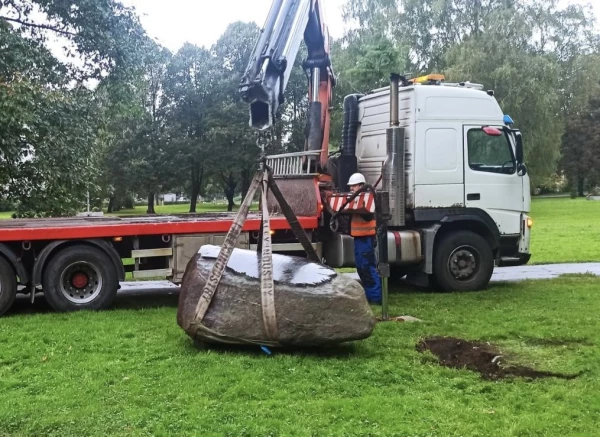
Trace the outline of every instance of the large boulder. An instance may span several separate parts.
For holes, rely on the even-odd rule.
[[[308,261],[304,258],[273,254],[273,268],[275,312],[278,338],[269,338],[263,322],[260,275],[260,255],[251,250],[234,249],[221,280],[203,320],[195,319],[196,308],[209,274],[220,251],[218,246],[204,245],[189,263],[182,281],[177,318],[178,323],[191,338],[208,343],[253,344],[272,346],[320,346],[364,339],[371,335],[376,321],[367,301],[362,286],[354,279],[339,274],[329,267]]]

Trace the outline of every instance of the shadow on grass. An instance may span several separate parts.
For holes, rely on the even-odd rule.
[[[179,292],[158,292],[156,293],[124,294],[118,294],[113,304],[107,311],[122,310],[136,310],[165,308],[163,307],[174,308],[178,307]],[[22,295],[18,295],[12,307],[3,317],[10,317],[28,315],[53,313],[54,311],[47,302],[43,294],[37,293],[33,304],[31,304],[29,296]]]
[[[153,309],[168,307],[175,308],[178,306],[179,297],[178,293],[167,294],[163,293],[158,294],[146,293],[133,295],[118,295],[111,309],[114,310],[130,310]]]
[[[424,287],[411,284],[403,280],[391,282],[389,286],[389,294],[406,295],[417,295],[421,294],[426,295],[451,295],[467,293],[484,293],[492,291],[500,291],[505,290],[507,291],[515,288],[515,282],[497,282],[489,285],[486,289],[471,291],[455,291],[449,292],[440,290],[433,287]]]
[[[43,294],[36,294],[33,305],[30,301],[30,296],[19,294],[10,310],[2,317],[5,318],[25,315],[44,314],[53,312],[53,309],[49,306],[44,297]]]
[[[231,345],[209,344],[188,338],[183,341],[183,347],[190,353],[196,353],[209,352],[213,353],[241,355],[255,357],[260,357],[271,358],[276,356],[311,357],[338,359],[347,359],[351,358],[359,353],[358,346],[356,343],[348,343],[318,347],[268,347],[270,354],[263,350],[260,345]],[[360,350],[360,355],[364,358],[364,350]]]

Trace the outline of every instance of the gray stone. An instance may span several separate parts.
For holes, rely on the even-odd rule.
[[[354,279],[337,274],[335,270],[323,265],[310,262],[303,258],[273,254],[274,297],[278,332],[278,339],[268,339],[263,321],[260,280],[260,255],[254,251],[234,249],[220,283],[205,316],[202,321],[195,319],[195,311],[205,283],[221,247],[205,245],[188,265],[183,280],[180,294],[177,321],[191,338],[208,343],[255,344],[271,346],[318,346],[364,339],[370,336],[374,328],[376,321],[365,296],[362,286]]]

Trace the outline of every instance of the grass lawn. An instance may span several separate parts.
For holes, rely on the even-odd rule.
[[[173,205],[167,205],[155,206],[155,210],[157,214],[173,214],[188,213],[190,205],[188,204],[175,204]],[[222,212],[227,210],[227,204],[198,203],[197,208],[197,213],[206,212]],[[133,209],[129,210],[122,210],[110,215],[124,216],[133,215],[146,215],[147,206],[137,206]],[[234,211],[238,210],[240,204],[235,204]]]
[[[0,220],[8,219],[12,219],[12,214],[15,212],[11,211],[7,211],[9,212],[0,212]]]
[[[531,254],[532,252],[531,264],[573,262],[600,261],[600,202],[581,199],[557,198],[547,198],[545,199],[535,199],[532,203],[532,210],[531,214],[534,220],[532,231]]]
[[[441,294],[414,291],[394,292],[391,298],[392,315],[409,314],[425,320],[417,324],[389,322],[378,325],[371,339],[324,352],[276,352],[270,358],[256,350],[222,349],[197,350],[175,321],[177,298],[130,298],[119,300],[115,310],[104,313],[47,314],[41,300],[33,314],[23,302],[0,325],[0,436],[98,436],[219,435],[242,436],[292,435],[421,436],[597,435],[600,412],[600,317],[599,279],[586,276],[570,276],[551,281],[528,282],[514,285],[496,285],[486,292]],[[486,381],[473,372],[440,367],[431,355],[416,352],[415,343],[428,335],[446,335],[493,342],[520,363],[547,371],[584,374],[573,380],[555,379]]]

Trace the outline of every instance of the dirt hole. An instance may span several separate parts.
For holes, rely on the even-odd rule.
[[[429,337],[419,342],[416,346],[417,351],[422,353],[428,350],[436,356],[440,364],[447,367],[460,369],[465,368],[479,373],[484,379],[495,380],[516,376],[533,379],[549,377],[554,377],[564,379],[574,379],[582,374],[565,374],[541,371],[523,366],[508,365],[504,363],[506,355],[502,354],[496,347],[487,343],[475,342],[449,337]]]

